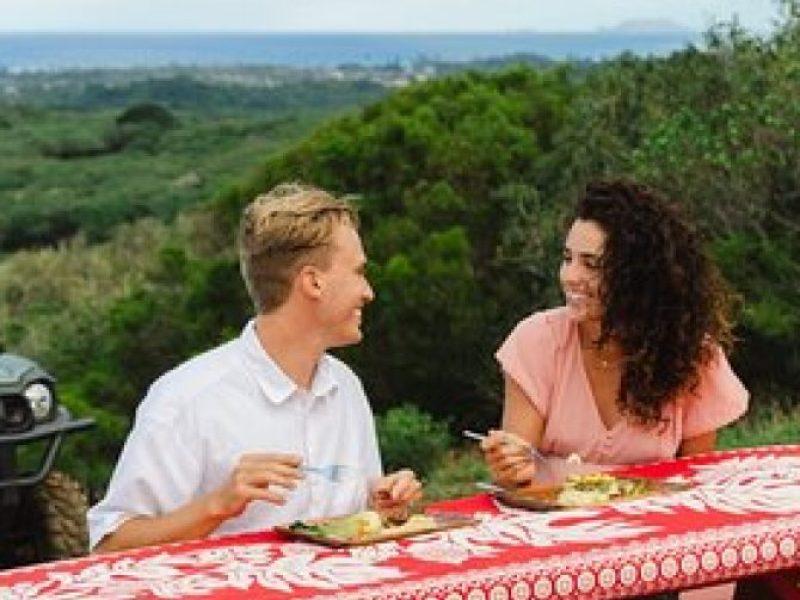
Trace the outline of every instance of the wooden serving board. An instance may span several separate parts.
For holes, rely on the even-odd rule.
[[[462,527],[474,525],[478,523],[476,519],[466,515],[451,513],[436,513],[425,516],[431,520],[427,526],[420,525],[410,529],[403,525],[386,527],[381,531],[355,538],[348,538],[294,529],[289,525],[275,527],[275,530],[287,538],[321,544],[327,546],[337,548],[367,545],[400,539]],[[330,523],[338,518],[332,518],[312,519],[300,521],[306,525],[312,525]],[[343,519],[348,517],[339,517]]]
[[[558,497],[564,486],[531,486],[519,489],[505,489],[494,493],[495,497],[504,504],[512,507],[540,511],[566,510],[580,508],[590,508],[609,505],[614,503],[628,501],[650,496],[673,493],[688,489],[691,484],[680,482],[671,482],[658,479],[622,477],[616,479],[635,482],[643,486],[642,492],[633,495],[612,497],[604,501],[581,505],[563,504],[559,503]]]

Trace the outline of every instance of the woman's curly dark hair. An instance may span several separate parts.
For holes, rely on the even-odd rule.
[[[600,298],[604,308],[599,345],[612,338],[620,344],[625,357],[618,402],[621,411],[647,427],[661,422],[662,409],[683,391],[695,389],[699,381],[698,368],[712,360],[717,344],[727,351],[732,344],[732,295],[716,268],[706,255],[698,235],[680,210],[650,188],[625,180],[604,180],[588,184],[576,207],[574,219],[589,220],[598,224],[607,235],[601,267],[602,279]]]

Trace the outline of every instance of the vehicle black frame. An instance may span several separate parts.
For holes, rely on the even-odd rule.
[[[2,353],[0,357],[0,568],[79,555],[87,551],[85,514],[87,501],[81,486],[67,475],[52,469],[66,435],[93,427],[95,421],[90,418],[73,418],[68,409],[59,402],[54,378],[36,362],[14,354]],[[25,451],[37,458],[33,467],[19,457]]]

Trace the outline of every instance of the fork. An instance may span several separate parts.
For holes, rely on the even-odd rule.
[[[349,465],[341,464],[330,464],[326,465],[301,465],[301,470],[307,473],[315,474],[327,479],[332,482],[338,482],[350,477],[356,477],[358,473],[356,468]]]

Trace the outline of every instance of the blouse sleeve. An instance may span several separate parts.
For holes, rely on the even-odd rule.
[[[554,377],[554,367],[553,362],[556,355],[556,343],[550,327],[543,313],[537,313],[520,322],[509,335],[500,347],[495,355],[504,373],[516,382],[531,401],[539,413],[546,418],[548,414]]]
[[[746,412],[748,406],[749,394],[747,390],[731,368],[729,363],[721,349],[717,348],[715,357],[702,369],[697,389],[690,394],[684,414],[683,438],[689,438],[714,431],[736,420]]]

